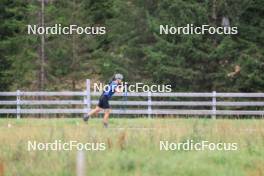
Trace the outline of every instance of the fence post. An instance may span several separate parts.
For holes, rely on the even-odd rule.
[[[216,91],[211,92],[213,93],[212,100],[212,117],[211,115],[212,119],[216,119]]]
[[[21,114],[20,116],[21,111],[20,113],[21,109],[20,104],[20,90],[17,90],[16,95],[16,104],[17,108],[16,111],[17,119],[21,119],[20,118]]]
[[[86,105],[87,113],[90,111],[91,107],[91,99],[90,84],[90,79],[87,79],[86,82]]]
[[[148,92],[148,118],[151,118],[152,112],[152,106],[151,108],[152,104],[151,100],[152,102],[151,97],[151,92]]]
[[[76,176],[85,176],[86,174],[86,169],[85,156],[84,151],[77,151],[76,162]]]

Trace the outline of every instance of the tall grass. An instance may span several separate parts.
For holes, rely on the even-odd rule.
[[[59,139],[63,141],[76,140],[83,143],[90,142],[105,142],[107,147],[105,151],[85,151],[87,165],[86,170],[87,175],[104,176],[114,175],[121,176],[126,175],[147,176],[164,175],[203,176],[207,175],[222,176],[264,176],[264,120],[221,120],[197,119],[111,119],[109,129],[103,129],[101,122],[97,119],[90,119],[89,124],[85,124],[79,119],[23,119],[19,120],[3,119],[0,122],[0,176],[1,172],[8,176],[18,175],[23,176],[44,176],[48,175],[63,176],[71,176],[75,175],[76,160],[76,151],[27,151],[27,141],[52,142]],[[159,151],[159,144],[160,140],[167,140],[173,142],[181,142],[189,139],[195,141],[206,140],[213,142],[225,142],[238,143],[239,149],[236,151]]]

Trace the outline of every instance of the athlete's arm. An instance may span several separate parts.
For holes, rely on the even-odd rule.
[[[115,88],[115,92],[120,93],[124,92],[123,91],[123,86],[119,85]]]
[[[118,87],[115,89],[115,92],[120,93],[122,93],[122,88]]]

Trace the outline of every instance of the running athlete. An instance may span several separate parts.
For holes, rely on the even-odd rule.
[[[104,91],[100,97],[99,102],[95,109],[91,110],[83,119],[84,121],[88,121],[89,117],[93,115],[94,114],[96,114],[102,110],[104,110],[104,114],[103,123],[104,127],[108,128],[108,124],[109,116],[111,111],[109,103],[109,101],[116,91],[117,92],[119,93],[123,91],[121,90],[119,85],[121,85],[123,79],[123,75],[121,74],[115,74],[112,80],[109,84],[107,90]]]

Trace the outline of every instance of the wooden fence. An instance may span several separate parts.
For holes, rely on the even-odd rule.
[[[124,108],[113,108],[112,113],[115,114],[131,114],[146,115],[150,117],[154,115],[210,115],[213,119],[218,115],[241,115],[264,116],[264,93],[220,93],[216,92],[202,93],[153,93],[149,92],[145,93],[132,93],[128,92],[126,95],[129,99],[125,100],[113,100],[109,103],[114,106],[121,106]],[[0,114],[16,114],[18,120],[22,114],[70,114],[75,113],[80,114],[84,114],[90,111],[92,105],[96,105],[98,102],[98,98],[94,99],[94,97],[98,97],[102,93],[96,92],[91,92],[90,80],[86,80],[86,90],[81,92],[25,92],[21,91],[11,92],[0,92]],[[52,100],[51,97],[67,97],[75,100],[66,100],[60,99]],[[69,108],[50,108],[52,106],[59,106],[61,105],[73,105]],[[42,98],[35,100],[29,99],[29,97],[49,97],[49,100],[43,100]],[[170,99],[185,98],[192,100],[184,101],[183,100],[175,101]],[[122,97],[125,95],[121,94],[116,93],[115,96]],[[1,97],[8,97],[7,100],[1,100]],[[80,108],[71,108],[76,105]],[[72,98],[77,96],[79,100]],[[199,101],[195,101],[192,99],[197,99],[198,97]],[[159,101],[154,99],[164,99]],[[49,108],[43,108],[45,106],[49,106]],[[166,98],[170,100],[163,101]],[[13,107],[11,108],[2,108],[4,107]],[[26,105],[26,109],[22,107]],[[199,99],[206,99],[202,101]],[[142,100],[136,100],[137,98]],[[129,100],[131,98],[134,100]]]

